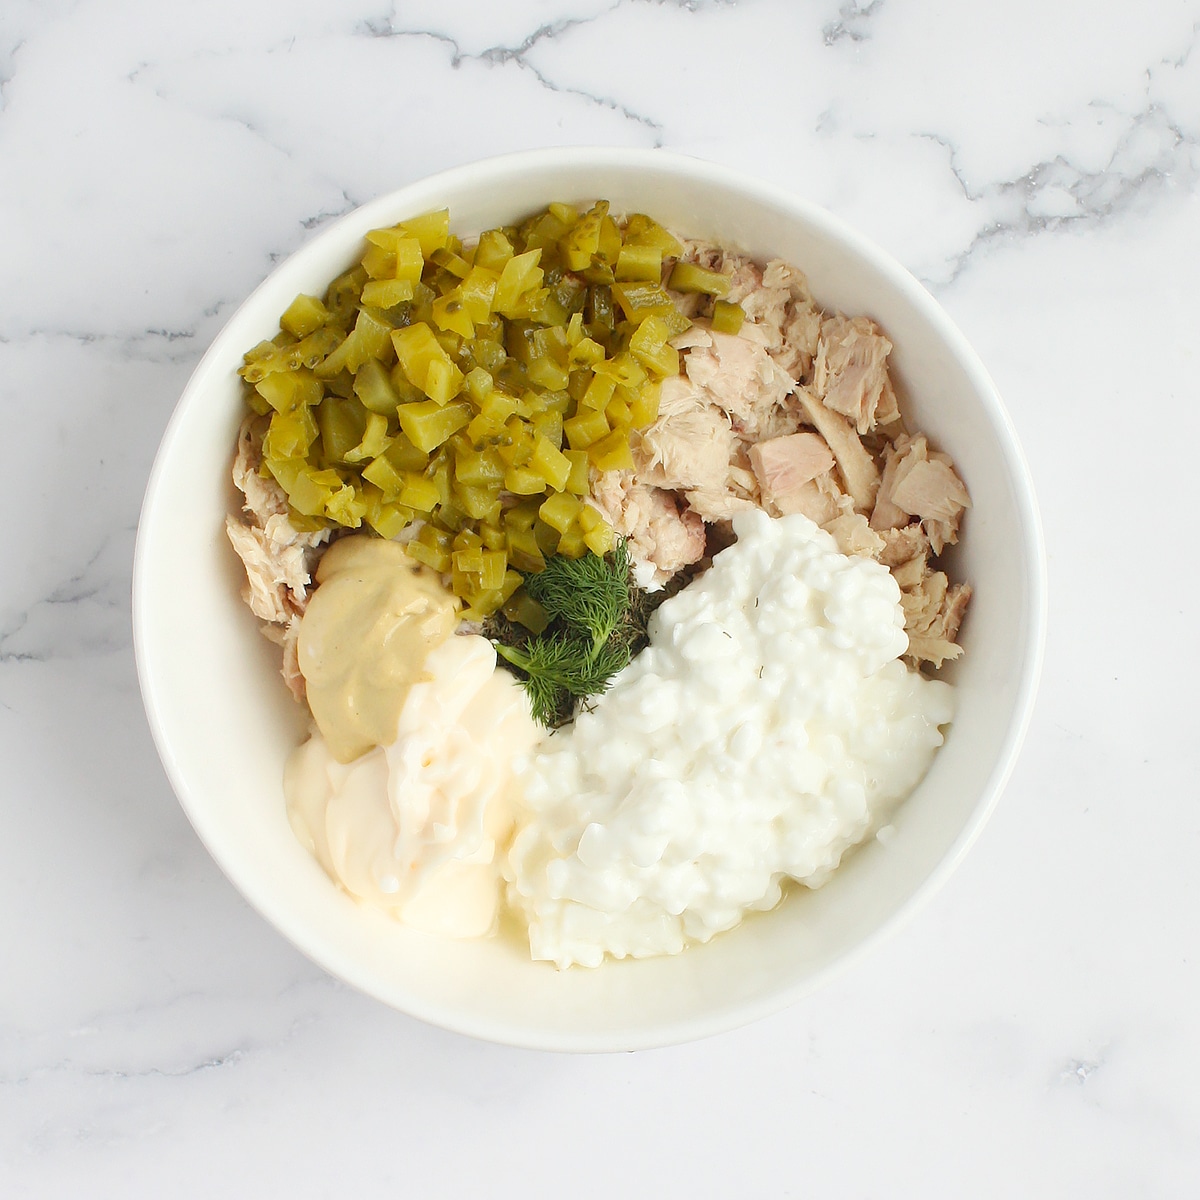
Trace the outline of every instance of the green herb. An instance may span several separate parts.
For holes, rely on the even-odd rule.
[[[618,543],[610,554],[603,557],[588,553],[577,559],[554,555],[544,570],[527,578],[525,586],[529,595],[540,603],[552,620],[559,620],[576,629],[589,631],[594,649],[602,646],[619,627],[629,610],[631,601],[630,560],[624,541]]]
[[[534,635],[497,615],[483,630],[494,642],[498,655],[524,680],[535,718],[550,729],[571,719],[577,701],[606,690],[613,676],[623,668],[645,641],[645,624],[652,610],[632,580],[629,553],[621,542],[610,554],[602,557],[589,553],[578,559],[552,555],[541,572],[525,576],[525,591],[543,607],[550,621],[544,632]]]

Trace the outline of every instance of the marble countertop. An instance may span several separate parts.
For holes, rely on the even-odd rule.
[[[7,0],[0,17],[0,389],[13,541],[0,574],[0,741],[5,771],[0,881],[0,1193],[6,1197],[487,1196],[1192,1197],[1200,1193],[1200,793],[1185,674],[1196,669],[1194,510],[1200,282],[1200,2],[1042,2],[614,0],[208,2],[166,8],[141,0]],[[831,209],[891,251],[929,287],[973,342],[1004,394],[1040,488],[1051,574],[1049,642],[1040,700],[1021,760],[994,818],[952,882],[897,936],[816,995],[773,1018],[698,1044],[630,1055],[558,1057],[476,1043],[408,1020],[326,977],[250,910],[210,860],[173,798],[146,728],[133,665],[129,609],[131,557],[141,496],[157,442],[189,374],[228,315],[273,266],[341,212],[425,174],[498,151],[566,143],[667,147],[749,170]]]

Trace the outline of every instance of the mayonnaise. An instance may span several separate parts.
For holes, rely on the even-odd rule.
[[[528,752],[543,732],[531,718],[525,692],[509,673],[495,671],[496,652],[485,638],[466,634],[450,638],[428,653],[422,679],[409,687],[392,740],[347,764],[339,763],[319,732],[290,756],[283,784],[293,830],[330,876],[352,896],[424,931],[455,937],[482,936],[494,928],[501,892],[498,848],[504,846],[514,816],[513,764]]]
[[[452,635],[455,627],[457,603],[435,572],[411,559],[401,545],[381,538],[360,535],[339,539],[325,553],[315,574],[319,583],[300,622],[298,657],[312,714],[336,761],[347,764],[377,745],[384,745],[394,739],[397,721],[411,686],[424,676],[427,653]]]
[[[496,848],[505,843],[513,820],[512,765],[540,736],[523,690],[509,674],[495,672],[496,654],[490,642],[479,636],[454,636],[457,602],[435,573],[411,560],[398,543],[357,535],[337,542],[326,553],[317,572],[319,584],[300,623],[299,660],[317,730],[287,761],[284,780],[289,819],[296,834],[330,876],[352,896],[425,931],[460,937],[480,936],[494,927],[501,890]]]

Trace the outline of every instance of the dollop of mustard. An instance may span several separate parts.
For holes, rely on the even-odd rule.
[[[324,554],[315,575],[318,583],[299,625],[298,656],[313,717],[335,758],[343,764],[395,739],[400,711],[413,684],[428,677],[424,666],[429,652],[454,633],[459,603],[434,571],[410,558],[400,544],[368,535],[354,535],[335,542]]]

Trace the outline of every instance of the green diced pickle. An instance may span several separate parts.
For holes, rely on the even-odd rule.
[[[609,206],[607,201],[599,201],[575,223],[574,227],[562,238],[560,245],[563,261],[569,270],[578,271],[590,266],[599,247],[603,220],[607,215]]]
[[[318,427],[311,408],[301,407],[283,412],[277,412],[272,417],[263,444],[263,454],[266,459],[283,459],[306,456],[318,436]]]
[[[271,407],[263,397],[251,386],[243,390],[244,400],[251,411],[260,416],[264,416],[272,411]]]
[[[586,325],[590,327],[589,335],[602,344],[615,328],[616,318],[613,302],[613,293],[611,288],[603,285],[593,285],[588,288],[586,305],[584,311]]]
[[[280,327],[298,338],[304,338],[324,325],[330,314],[320,299],[300,293],[280,318]]]
[[[344,455],[345,463],[360,463],[384,454],[392,439],[387,435],[388,423],[387,416],[372,412],[367,415],[366,425],[361,442]]]
[[[679,292],[708,294],[720,297],[726,295],[730,288],[730,278],[720,272],[702,267],[694,263],[677,262],[673,268],[667,286]]]
[[[449,209],[440,209],[401,222],[398,228],[406,235],[417,240],[424,255],[428,257],[437,250],[445,247],[450,243],[449,226]]]
[[[312,369],[322,362],[343,339],[340,331],[332,327],[321,327],[287,348],[282,353],[282,357],[294,368],[304,367]]]
[[[389,501],[398,499],[402,492],[405,484],[405,476],[392,465],[385,455],[381,455],[369,463],[362,471],[362,478],[379,488],[384,497]]]
[[[662,264],[662,252],[659,247],[651,246],[623,245],[620,251],[615,271],[617,281],[646,281],[659,282],[661,278]]]
[[[321,377],[327,394],[349,399],[354,397],[353,385],[354,377],[352,373],[344,369],[328,378]]]
[[[431,400],[399,406],[398,417],[401,428],[416,448],[427,453],[439,446],[453,434],[468,424],[472,414],[468,405],[459,403],[438,404]]]
[[[430,256],[431,260],[450,274],[460,279],[466,279],[472,270],[472,265],[459,254],[444,246],[433,251]]]
[[[362,289],[368,278],[367,273],[361,266],[356,266],[333,281],[327,290],[324,302],[329,315],[330,322],[346,331],[352,326]]]
[[[664,258],[677,257],[683,253],[683,246],[678,240],[659,224],[644,214],[633,214],[627,219],[625,231],[625,241],[634,245],[653,246],[660,249]]]
[[[265,377],[255,385],[257,391],[276,412],[283,412],[302,407],[314,405],[319,402],[323,390],[320,383],[311,372],[301,369],[289,372],[274,373]]]
[[[360,526],[366,513],[366,504],[350,484],[344,484],[339,488],[331,493],[325,503],[325,514],[344,527],[356,528]]]
[[[622,235],[615,221],[606,214],[602,220],[597,249],[594,256],[593,265],[603,265],[611,271],[616,267],[622,245]]]
[[[439,490],[434,482],[414,472],[407,472],[404,477],[404,484],[399,496],[400,503],[424,513],[432,512],[440,500]]]
[[[354,375],[354,393],[364,407],[374,414],[393,415],[400,400],[390,381],[387,370],[378,359],[373,358],[366,361]]]
[[[679,241],[649,217],[636,214],[621,224],[601,199],[583,211],[556,202],[512,226],[484,231],[473,246],[449,234],[449,212],[427,213],[367,234],[360,263],[331,282],[322,299],[300,294],[281,317],[281,333],[248,351],[242,369],[248,407],[269,417],[262,462],[287,494],[291,518],[299,528],[358,527],[394,539],[416,518],[421,527],[408,546],[413,558],[447,575],[470,620],[481,620],[501,608],[536,631],[545,627],[545,612],[523,592],[521,574],[542,570],[549,555],[601,554],[611,546],[613,531],[585,501],[592,472],[630,467],[630,436],[656,418],[662,379],[680,369],[670,339],[691,325],[661,283],[663,266],[683,252]],[[675,264],[672,286],[718,295],[725,277],[691,264]],[[737,320],[740,308],[717,303],[713,326]]]
[[[737,304],[718,299],[714,302],[712,320],[712,327],[715,331],[731,334],[739,333],[745,318],[745,313],[741,306]]]
[[[383,318],[381,313],[364,308],[359,311],[355,324],[355,333],[359,340],[358,361],[351,361],[350,368],[356,371],[369,358],[380,358],[389,352],[392,326]]]
[[[626,318],[633,321],[642,321],[646,316],[657,315],[674,308],[674,302],[662,286],[656,282],[642,281],[628,281],[613,285],[612,295]]]
[[[392,439],[384,454],[388,461],[399,471],[423,472],[429,464],[429,454],[416,448],[405,433],[399,432]]]
[[[329,463],[342,462],[347,453],[360,443],[366,426],[366,414],[359,403],[336,397],[326,397],[317,408],[317,424],[320,434],[323,458]]]
[[[479,239],[475,256],[475,265],[480,266],[499,273],[514,253],[514,247],[504,232],[498,229],[484,232]]]
[[[527,594],[521,587],[503,607],[503,612],[509,620],[519,623],[535,634],[541,634],[549,624],[549,617],[542,605]]]

